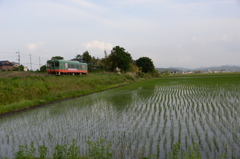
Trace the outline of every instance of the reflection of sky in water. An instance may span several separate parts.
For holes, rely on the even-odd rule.
[[[174,143],[181,141],[183,148],[196,142],[200,147],[204,157],[208,152],[213,158],[214,150],[217,142],[219,148],[217,152],[218,155],[226,151],[230,152],[239,148],[239,142],[240,136],[238,130],[240,121],[239,116],[239,84],[216,84],[212,85],[198,84],[194,85],[191,80],[184,79],[177,81],[177,79],[167,80],[152,80],[148,82],[143,82],[106,91],[52,104],[48,106],[17,114],[0,119],[0,154],[5,157],[11,157],[18,149],[18,145],[27,144],[33,141],[36,146],[45,144],[48,147],[53,147],[59,144],[70,144],[72,139],[76,139],[81,148],[81,152],[86,152],[86,140],[90,137],[92,141],[97,141],[100,137],[113,142],[113,148],[120,151],[121,145],[125,145],[125,150],[126,156],[133,154],[138,154],[143,151],[145,155],[149,154],[160,154],[161,158],[169,151]],[[160,151],[157,150],[160,145]],[[239,155],[239,152],[235,152]]]

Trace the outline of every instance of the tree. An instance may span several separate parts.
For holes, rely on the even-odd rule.
[[[74,59],[79,60],[83,59],[82,58],[82,55],[79,54],[78,53]]]
[[[107,53],[105,49],[104,52],[105,57],[101,59],[101,63],[106,69],[110,69],[111,67],[112,62],[111,61],[110,57]]]
[[[44,65],[40,67],[40,72],[46,72],[46,65]]]
[[[52,60],[63,60],[64,58],[60,56],[55,56],[50,59]]]
[[[17,67],[14,67],[13,71],[19,71],[17,70],[24,71],[24,67],[25,66],[21,65]]]
[[[82,56],[82,59],[87,63],[89,63],[90,62],[92,58],[88,51],[85,51]]]
[[[152,72],[153,71],[155,67],[151,59],[147,57],[141,57],[137,60],[136,61],[136,65],[142,69],[142,72],[147,73],[148,72]]]
[[[130,63],[132,62],[132,58],[130,53],[127,52],[126,53],[124,48],[119,46],[115,46],[111,51],[111,54],[109,56],[110,62],[112,62],[112,70],[113,70],[117,67],[118,67],[123,71],[127,71],[130,67]]]

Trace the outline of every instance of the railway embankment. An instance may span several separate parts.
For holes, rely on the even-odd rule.
[[[55,102],[60,100],[64,100],[81,96],[117,87],[123,85],[129,84],[146,79],[147,78],[141,78],[134,75],[128,74],[120,74],[120,75],[113,73],[100,73],[98,74],[94,74],[75,76],[36,76],[32,75],[22,76],[17,76],[4,78],[0,78],[0,116],[4,116],[13,113],[46,105],[50,103]]]

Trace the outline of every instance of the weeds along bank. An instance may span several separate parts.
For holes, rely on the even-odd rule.
[[[118,86],[131,83],[151,77],[147,75],[144,79],[131,74],[120,74],[122,75],[114,74],[91,74],[86,76],[37,76],[20,76],[4,78],[0,78],[0,114],[25,108],[46,103],[63,99],[71,97],[76,97],[82,95],[104,90]]]

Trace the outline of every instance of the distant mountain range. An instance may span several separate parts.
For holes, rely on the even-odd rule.
[[[209,70],[214,71],[220,71],[235,72],[235,71],[238,72],[240,71],[240,66],[230,65],[222,65],[224,66],[219,66],[205,67],[201,67],[193,69],[185,68],[177,67],[161,68],[156,68],[156,70],[158,70],[160,72],[168,71],[169,72],[175,72],[190,71],[205,71]]]

